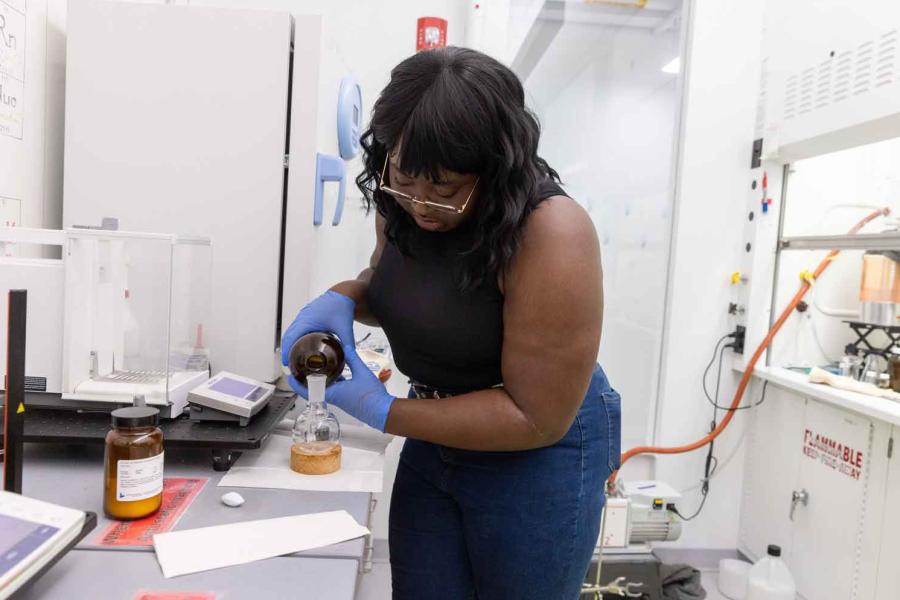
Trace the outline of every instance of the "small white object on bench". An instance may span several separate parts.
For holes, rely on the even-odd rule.
[[[244,504],[245,500],[241,495],[236,492],[228,492],[221,497],[222,503],[230,507],[238,507]]]

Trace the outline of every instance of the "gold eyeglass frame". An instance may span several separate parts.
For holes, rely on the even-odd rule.
[[[459,207],[437,203],[420,199],[416,196],[412,196],[403,192],[393,189],[385,185],[384,181],[389,161],[389,155],[387,155],[378,186],[379,190],[386,192],[398,200],[408,202],[415,205],[419,205],[439,211],[458,215],[464,213],[469,203],[480,180],[480,177],[477,178],[468,196],[463,204]]]

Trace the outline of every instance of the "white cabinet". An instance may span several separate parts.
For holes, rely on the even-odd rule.
[[[895,600],[900,597],[900,548],[900,514],[897,508],[900,504],[900,460],[891,460],[888,467],[887,484],[887,489],[885,497],[885,511],[881,529],[884,533],[881,539],[879,559],[876,599],[881,600]],[[895,426],[891,438],[897,441],[900,436],[900,428]]]
[[[882,541],[883,512],[889,462],[888,451],[891,429],[888,424],[770,385],[767,401],[755,411],[750,424],[739,546],[744,553],[755,559],[763,555],[767,544],[779,544],[794,576],[800,596],[807,600],[827,600],[832,598],[875,599],[878,571],[879,547]],[[900,482],[894,482],[894,488],[900,500]],[[897,593],[880,597],[897,599]]]
[[[876,461],[873,454],[875,424],[866,417],[839,410],[807,398],[806,405],[799,474],[797,482],[798,492],[808,498],[807,505],[797,504],[792,524],[793,540],[790,563],[799,590],[807,599],[846,598],[871,598],[875,573],[872,560],[864,560],[866,524],[870,522],[869,503],[880,505],[882,497],[870,493],[876,463],[882,466],[885,456]],[[870,593],[861,595],[864,589]]]
[[[799,447],[802,441],[804,403],[791,397],[790,393],[770,384],[764,403],[752,411],[747,430],[747,454],[741,515],[740,539],[742,550],[750,556],[757,557],[764,555],[768,544],[781,545],[785,557],[790,556],[792,540],[790,533],[789,504],[792,492],[796,489],[800,458]]]

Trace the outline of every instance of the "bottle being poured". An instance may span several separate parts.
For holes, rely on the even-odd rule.
[[[328,377],[323,374],[308,374],[305,379],[309,393],[307,406],[297,418],[293,428],[291,455],[291,469],[299,473],[310,475],[319,475],[333,473],[340,469],[342,449],[340,442],[340,426],[334,414],[328,411],[325,399],[325,390]]]

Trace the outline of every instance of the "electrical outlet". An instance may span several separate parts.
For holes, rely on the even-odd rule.
[[[733,342],[733,348],[734,352],[739,354],[743,354],[745,341],[746,327],[741,325],[737,325],[735,331],[735,336]]]

